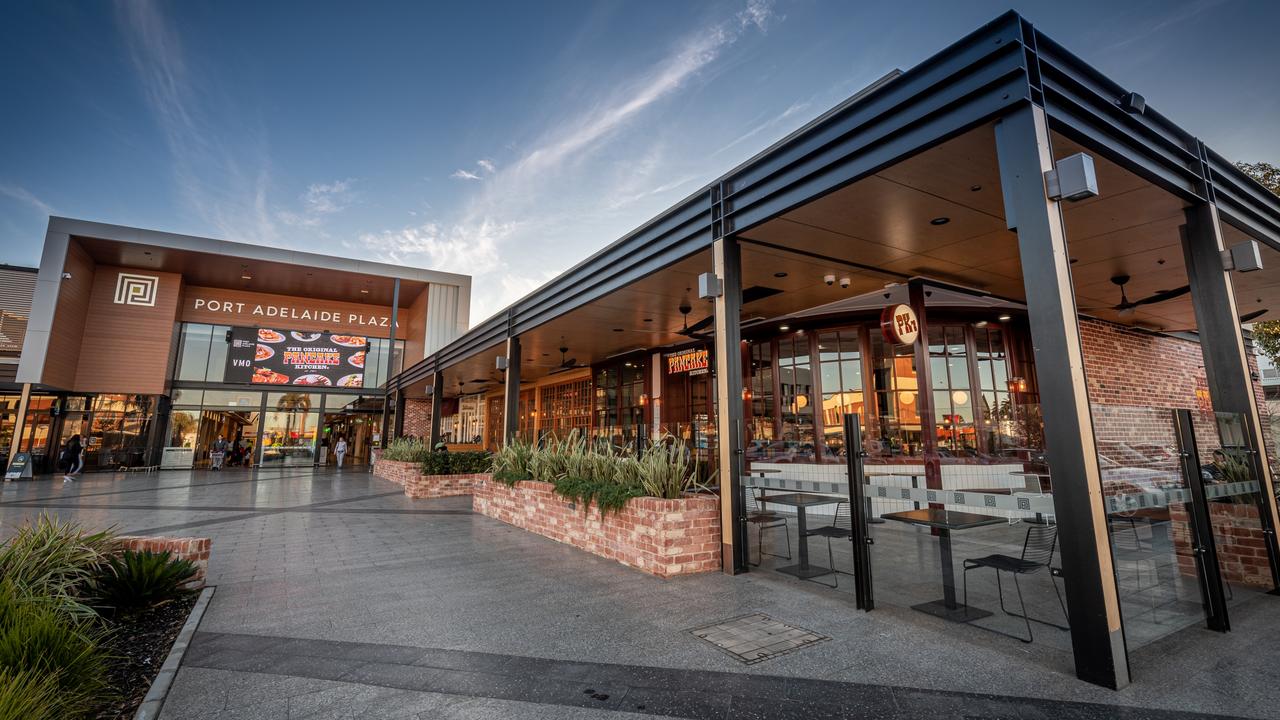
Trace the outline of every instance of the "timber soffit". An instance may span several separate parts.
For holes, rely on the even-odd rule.
[[[714,226],[723,234],[744,231],[1004,114],[1028,102],[1043,106],[1052,128],[1189,202],[1214,199],[1224,220],[1280,250],[1280,200],[1192,136],[1149,107],[1142,114],[1126,113],[1121,104],[1128,92],[1010,11],[890,81],[826,114],[677,204],[671,209],[593,255],[401,374],[396,385],[403,387],[501,342],[510,334],[518,335],[712,245]]]

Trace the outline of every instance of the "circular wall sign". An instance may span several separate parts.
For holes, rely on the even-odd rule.
[[[887,341],[893,343],[910,345],[916,342],[919,332],[919,327],[916,315],[911,307],[905,304],[886,306],[882,312],[881,321],[882,332]]]

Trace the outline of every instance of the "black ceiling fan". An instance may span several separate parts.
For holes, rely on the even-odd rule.
[[[561,362],[557,368],[549,373],[552,375],[575,369],[588,367],[589,366],[579,364],[576,358],[568,358],[567,354],[569,350],[567,346],[562,344],[558,349],[561,355]],[[562,343],[564,341],[562,336]]]
[[[1089,310],[1107,309],[1114,310],[1123,316],[1131,315],[1139,306],[1155,304],[1177,298],[1190,292],[1190,286],[1186,285],[1168,290],[1161,290],[1149,296],[1135,300],[1128,299],[1125,286],[1132,278],[1126,274],[1119,274],[1110,278],[1111,282],[1120,288],[1121,298],[1119,303],[1109,308],[1093,308]]]
[[[714,314],[710,315],[696,322],[690,326],[688,322],[688,315],[693,309],[688,300],[684,299],[678,308],[683,317],[683,325],[681,329],[675,331],[675,333],[684,336],[705,341],[712,339],[712,335],[700,332],[700,331],[709,326],[714,322]]]

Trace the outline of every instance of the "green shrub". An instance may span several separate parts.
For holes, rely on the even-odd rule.
[[[507,443],[492,456],[489,470],[493,473],[495,479],[509,486],[513,486],[520,481],[531,479],[530,463],[537,449],[533,444],[516,439]]]
[[[8,579],[0,583],[0,669],[15,673],[29,672],[37,676],[51,678],[56,688],[52,705],[54,717],[80,717],[102,701],[107,685],[106,674],[107,660],[99,645],[104,635],[94,620],[82,620],[73,618],[46,603],[36,602]],[[30,684],[16,677],[6,679],[15,686],[11,689],[13,702],[20,703],[30,694],[38,694],[42,688],[25,687]]]
[[[159,552],[126,550],[117,556],[111,557],[94,580],[94,595],[99,606],[120,613],[130,613],[159,605],[187,594],[182,586],[194,577],[197,572],[197,566],[189,560],[173,557],[169,551]]]
[[[111,531],[88,533],[74,523],[61,521],[43,512],[31,523],[23,526],[0,550],[0,576],[13,583],[16,589],[32,601],[49,604],[73,617],[80,618],[92,617],[95,613],[82,599],[89,584],[106,560],[113,547],[113,535]]]
[[[566,476],[555,481],[555,490],[558,495],[582,505],[584,513],[589,511],[593,502],[602,514],[621,511],[628,500],[646,495],[640,486],[623,486],[611,479],[598,480]]]
[[[417,437],[399,437],[388,442],[381,455],[382,459],[390,461],[422,463],[431,450]]]
[[[58,680],[56,676],[39,673],[32,670],[24,670],[8,667],[0,667],[0,720],[57,720],[61,717],[58,705]]]
[[[471,474],[488,472],[493,463],[493,457],[490,453],[482,451],[464,451],[460,452],[431,452],[426,454],[422,464],[422,473],[428,475]]]

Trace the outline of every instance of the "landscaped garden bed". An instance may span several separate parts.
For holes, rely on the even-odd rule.
[[[192,538],[119,538],[108,532],[92,533],[42,514],[0,546],[0,719],[44,720],[86,718],[132,718],[194,606],[197,594],[190,584],[202,582],[201,553],[207,562],[208,540]],[[151,549],[172,546],[195,556],[194,560],[183,559],[168,551]]]
[[[719,500],[716,496],[690,494],[698,473],[685,448],[674,442],[657,443],[639,455],[593,444],[572,434],[568,439],[540,448],[514,441],[494,456],[493,475],[478,482],[473,493],[473,508],[476,512],[661,577],[668,577],[717,570],[721,567],[721,540]]]
[[[433,451],[416,438],[399,438],[389,443],[381,458],[375,462],[374,475],[404,486],[406,496],[413,498],[430,498],[471,494],[475,484],[488,470],[491,464],[491,455],[486,452],[465,451],[461,452]]]

